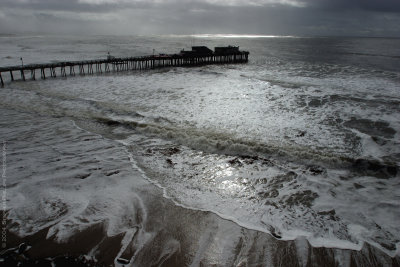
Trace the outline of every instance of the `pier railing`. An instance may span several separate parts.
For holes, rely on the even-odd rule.
[[[58,73],[62,77],[100,73],[104,73],[134,70],[144,70],[168,67],[195,66],[212,64],[247,63],[249,52],[245,51],[238,51],[240,52],[225,54],[197,55],[182,55],[178,54],[168,55],[156,55],[137,57],[117,58],[111,57],[104,59],[81,61],[72,61],[41,64],[32,64],[21,66],[0,67],[0,78],[1,86],[4,86],[3,73],[9,73],[11,81],[15,80],[15,72],[20,75],[21,80],[31,79],[36,80],[37,73],[40,73],[40,78],[45,79],[48,77],[57,77]]]

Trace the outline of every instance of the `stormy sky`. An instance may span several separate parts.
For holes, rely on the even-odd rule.
[[[249,0],[245,1],[239,0],[0,0],[0,34],[17,33],[83,34],[124,34],[128,35],[143,34],[203,34],[207,33],[281,35],[314,36],[383,36],[400,37],[400,0]]]

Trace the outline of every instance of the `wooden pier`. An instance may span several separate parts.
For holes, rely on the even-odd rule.
[[[15,81],[15,72],[24,81],[28,79],[36,80],[36,75],[40,73],[40,78],[45,79],[49,77],[55,78],[58,75],[62,77],[81,75],[87,75],[134,70],[145,70],[169,67],[197,66],[211,64],[247,63],[249,52],[236,50],[228,49],[227,51],[218,53],[211,52],[206,54],[198,53],[195,51],[183,51],[179,54],[163,55],[165,54],[137,57],[118,58],[110,57],[106,59],[79,61],[73,61],[42,64],[33,64],[21,66],[0,67],[0,78],[1,86],[4,87],[3,73],[9,73],[11,81]]]

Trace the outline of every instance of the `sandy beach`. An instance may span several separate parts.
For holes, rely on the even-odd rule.
[[[372,246],[365,244],[361,251],[346,250],[329,248],[317,248],[310,246],[307,240],[281,241],[268,234],[244,228],[208,212],[194,211],[178,207],[164,200],[160,202],[153,198],[154,205],[161,205],[150,215],[153,219],[143,225],[143,229],[139,229],[126,250],[130,252],[122,256],[130,259],[132,266],[266,266],[391,266],[400,266],[400,257],[391,258]],[[115,264],[120,252],[123,235],[107,236],[104,225],[98,223],[73,236],[65,243],[60,243],[46,237],[48,229],[44,229],[34,235],[22,238],[7,232],[7,247],[13,250],[3,254],[1,258],[7,266],[13,266],[18,262],[32,266],[49,266],[52,262],[59,266],[120,266]],[[144,246],[137,246],[137,235],[145,233],[154,233]],[[28,245],[29,249],[22,252],[17,249],[22,243]]]

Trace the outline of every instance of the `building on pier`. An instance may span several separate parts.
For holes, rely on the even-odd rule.
[[[226,55],[240,53],[239,48],[239,46],[229,46],[225,47],[215,47],[214,52],[217,55]]]
[[[185,56],[206,56],[213,55],[213,51],[207,47],[205,46],[194,46],[193,45],[192,50],[187,51],[183,50],[181,50],[180,55]]]
[[[192,49],[187,51],[183,50],[180,53],[180,55],[189,56],[204,56],[219,55],[223,55],[238,54],[242,52],[239,50],[239,46],[233,46],[219,47],[215,47],[214,51],[205,46],[193,46]]]

